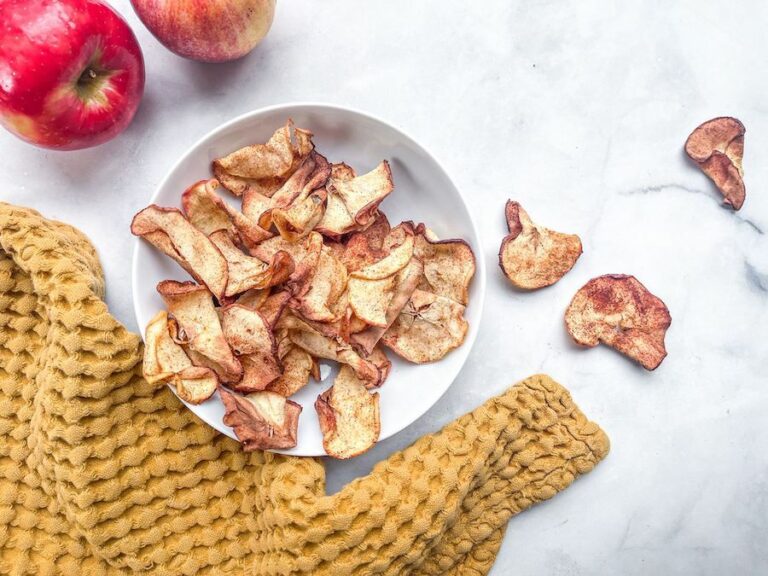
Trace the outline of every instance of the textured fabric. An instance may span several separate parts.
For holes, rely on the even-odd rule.
[[[54,574],[94,576],[144,572],[162,575],[306,574],[479,575],[489,572],[509,517],[567,487],[577,476],[590,470],[608,453],[608,437],[576,408],[566,390],[545,376],[532,376],[446,427],[376,466],[370,476],[353,482],[335,496],[325,496],[322,461],[242,451],[240,445],[202,423],[164,386],[150,386],[141,377],[141,340],[114,320],[101,300],[105,287],[95,251],[85,237],[67,225],[48,221],[33,211],[0,204],[0,574],[44,576]]]

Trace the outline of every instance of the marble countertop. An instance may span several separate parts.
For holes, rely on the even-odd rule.
[[[487,301],[478,340],[463,371],[448,392],[422,419],[356,460],[328,465],[329,491],[367,473],[375,463],[532,373],[546,372],[569,387],[578,403],[612,438],[612,453],[598,468],[563,493],[511,521],[493,574],[695,574],[756,573],[768,563],[768,196],[764,192],[768,183],[768,123],[767,4],[755,1],[611,2],[458,2],[393,0],[376,4],[340,0],[280,2],[272,32],[258,49],[242,61],[216,66],[186,62],[163,49],[140,24],[126,0],[113,1],[140,37],[147,64],[147,92],[135,121],[121,137],[98,148],[69,154],[38,150],[0,132],[0,188],[4,200],[34,208],[79,227],[96,243],[105,266],[110,309],[135,331],[130,288],[131,216],[142,207],[171,164],[198,138],[230,117],[265,105],[298,100],[326,101],[370,111],[409,132],[447,167],[480,225],[489,272]],[[632,273],[666,302],[674,319],[666,340],[670,356],[650,374],[608,348],[579,349],[568,340],[561,316],[573,293],[589,278],[605,273]],[[504,232],[503,203],[509,197],[519,200],[540,223],[582,235],[584,254],[572,272],[553,287],[526,295],[509,288],[497,267],[497,249]],[[746,203],[738,214],[724,208],[711,182],[684,158],[681,145],[698,123],[718,115],[735,115],[746,124]]]

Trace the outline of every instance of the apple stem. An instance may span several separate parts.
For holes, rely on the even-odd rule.
[[[88,66],[79,77],[76,82],[76,89],[78,94],[83,101],[98,99],[99,91],[109,74],[97,69],[92,66]]]

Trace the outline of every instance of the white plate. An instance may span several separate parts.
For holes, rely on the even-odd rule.
[[[172,168],[149,201],[162,206],[180,207],[180,195],[193,182],[210,176],[210,161],[249,144],[263,142],[290,117],[297,126],[313,131],[317,150],[333,162],[347,162],[361,175],[373,168],[383,159],[389,159],[396,190],[380,205],[393,225],[403,220],[423,221],[442,238],[462,238],[469,242],[476,255],[477,271],[470,289],[470,303],[465,313],[470,326],[465,343],[438,362],[422,365],[409,364],[388,351],[393,364],[391,374],[380,390],[381,440],[400,431],[424,414],[444,393],[460,371],[476,338],[482,311],[485,289],[484,259],[476,226],[459,192],[441,166],[425,149],[393,126],[364,113],[330,105],[298,103],[269,107],[243,115],[215,129],[195,144]],[[135,239],[132,286],[136,319],[142,330],[156,313],[165,307],[155,288],[158,282],[165,279],[189,280],[188,276],[175,262],[161,254],[144,241]],[[317,396],[332,383],[332,373],[321,384],[312,381],[292,398],[304,407],[300,418],[297,447],[283,453],[302,456],[323,456],[322,438],[314,405]],[[200,419],[234,439],[233,430],[222,423],[224,408],[217,394],[199,406],[186,404]]]

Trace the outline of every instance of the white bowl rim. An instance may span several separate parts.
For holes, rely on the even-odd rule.
[[[334,110],[349,113],[363,117],[393,129],[431,159],[445,175],[458,193],[459,198],[466,211],[474,237],[474,250],[476,267],[472,299],[472,305],[476,310],[478,326],[470,327],[467,340],[460,346],[466,349],[466,355],[458,371],[431,405],[409,423],[399,430],[380,437],[378,443],[406,429],[418,420],[436,404],[453,384],[463,369],[475,344],[483,315],[486,291],[486,273],[483,247],[477,224],[460,188],[456,185],[448,170],[434,155],[397,125],[370,113],[348,106],[315,101],[291,101],[258,108],[239,115],[209,131],[188,147],[168,171],[152,193],[149,204],[153,203],[181,164],[207,141],[212,140],[221,133],[238,124],[257,116],[283,109],[288,109],[301,107]],[[134,315],[140,336],[144,340],[144,330],[140,323],[137,303],[139,299],[137,276],[139,248],[141,241],[140,237],[135,237],[132,257],[131,276]],[[292,454],[291,451],[271,450],[271,452]]]

